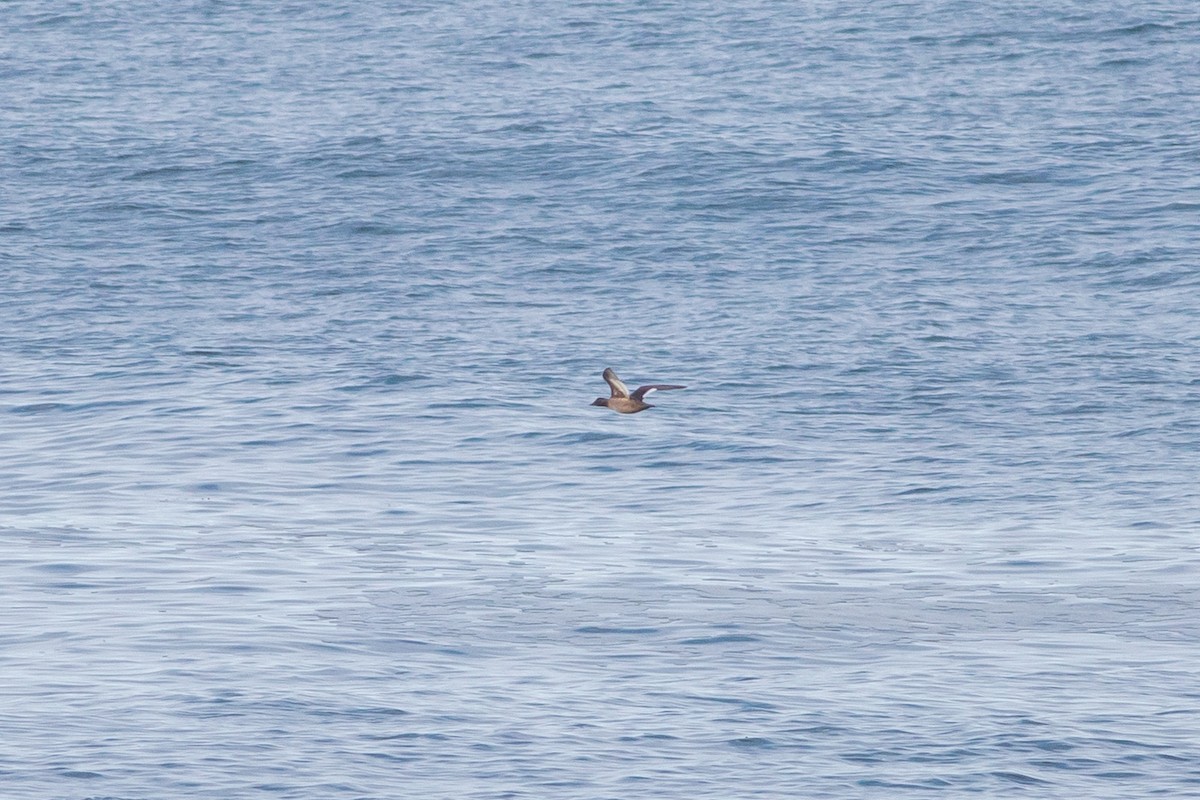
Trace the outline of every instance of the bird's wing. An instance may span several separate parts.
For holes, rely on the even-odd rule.
[[[641,400],[647,394],[659,390],[663,390],[682,389],[687,387],[682,385],[647,385],[637,388],[632,395],[632,399],[637,400]]]
[[[611,398],[619,397],[626,398],[630,396],[628,389],[611,368],[606,368],[602,376],[611,388]]]

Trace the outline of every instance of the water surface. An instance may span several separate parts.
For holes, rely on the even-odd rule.
[[[1200,113],[1194,83],[1200,15],[1165,4],[895,2],[790,6],[742,0],[733,3],[191,4],[6,4],[0,70],[0,532],[1,775],[9,798],[652,798],[1200,795],[1197,696],[1200,590],[1196,261]],[[635,417],[591,407],[607,365],[631,383],[687,383]]]

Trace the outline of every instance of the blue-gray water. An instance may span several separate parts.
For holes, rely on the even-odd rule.
[[[0,793],[5,798],[865,798],[991,796],[1120,798],[1200,796],[1200,77],[1200,15],[1190,3],[813,2],[59,3],[0,4]],[[631,383],[687,383],[635,417],[592,407],[608,365]]]

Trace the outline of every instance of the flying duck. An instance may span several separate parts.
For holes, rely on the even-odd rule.
[[[606,368],[602,376],[611,388],[611,395],[607,398],[599,397],[590,405],[607,407],[619,413],[628,414],[636,413],[654,406],[643,401],[644,396],[649,393],[658,390],[682,389],[687,387],[680,385],[655,384],[640,386],[631,394],[626,386],[611,368]]]

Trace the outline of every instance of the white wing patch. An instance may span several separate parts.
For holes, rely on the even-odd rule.
[[[614,371],[607,367],[603,374],[603,378],[609,384],[613,397],[630,397],[629,390],[623,381],[621,381]]]

